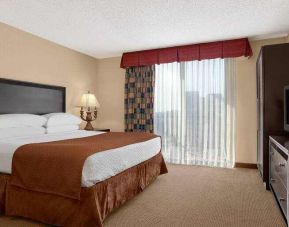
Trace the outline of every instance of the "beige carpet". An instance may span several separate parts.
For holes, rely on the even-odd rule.
[[[103,225],[106,227],[128,227],[132,226],[157,227],[177,227],[182,226],[187,227],[191,226],[196,227],[209,227],[213,226],[220,227],[277,227],[285,225],[280,213],[271,193],[265,190],[258,174],[257,170],[243,169],[230,169],[169,165],[169,174],[160,177],[142,193],[127,203],[108,217]],[[27,227],[46,226],[40,224],[19,218],[2,217],[0,219],[0,226],[16,226]]]

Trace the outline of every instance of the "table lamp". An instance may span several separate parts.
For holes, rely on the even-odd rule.
[[[94,129],[91,123],[93,121],[97,118],[97,108],[101,107],[100,106],[99,103],[94,94],[92,94],[88,91],[87,93],[82,95],[80,107],[81,107],[80,114],[81,119],[87,122],[87,123],[84,129],[87,130],[94,130]],[[86,117],[83,115],[85,115],[84,112],[86,112]]]

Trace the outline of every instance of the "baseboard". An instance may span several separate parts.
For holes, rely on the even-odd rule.
[[[240,163],[236,162],[234,166],[234,168],[246,168],[253,169],[257,169],[257,164],[251,163]]]

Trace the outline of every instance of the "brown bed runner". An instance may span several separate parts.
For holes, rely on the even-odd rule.
[[[122,147],[127,145],[146,141],[157,137],[156,135],[148,133],[136,133],[110,132],[98,135],[82,138],[73,139],[42,143],[27,144],[20,147],[14,153],[12,164],[12,175],[10,184],[16,186],[29,190],[46,193],[53,194],[75,199],[80,199],[82,170],[85,161],[89,156],[102,151]]]

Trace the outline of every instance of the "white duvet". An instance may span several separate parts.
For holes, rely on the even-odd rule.
[[[109,178],[123,171],[155,156],[161,150],[161,142],[159,137],[144,142],[128,145],[126,146],[97,153],[88,157],[85,162],[82,173],[82,187],[89,187],[99,182]],[[104,133],[102,132],[78,130],[71,132],[47,134],[34,136],[24,136],[5,139],[0,140],[0,172],[11,174],[12,170],[12,161],[13,155],[17,148],[25,144],[45,142],[85,137]]]

